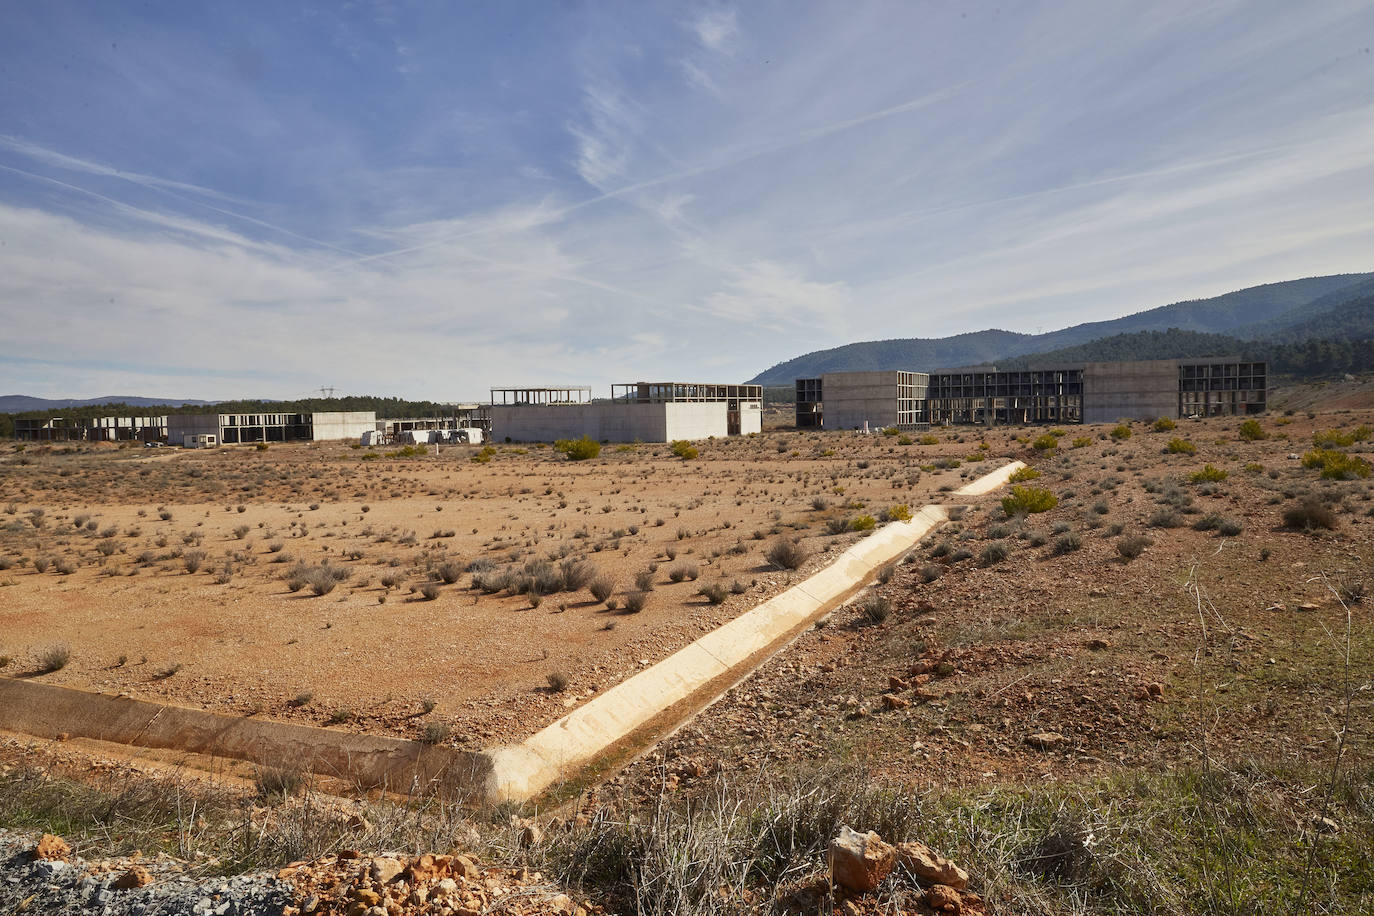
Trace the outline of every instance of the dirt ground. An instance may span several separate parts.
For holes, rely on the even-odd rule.
[[[1265,440],[1243,441],[1235,418],[1179,422],[1176,429],[1159,431],[1135,422],[1130,439],[1112,439],[1109,426],[1070,427],[1057,449],[1027,459],[1059,502],[1051,511],[1009,519],[996,500],[986,501],[912,553],[875,592],[887,602],[891,615],[876,624],[858,597],[607,787],[651,798],[663,788],[686,793],[724,778],[742,781],[842,764],[889,783],[948,790],[1084,779],[1212,765],[1262,767],[1264,772],[1313,772],[1338,757],[1358,769],[1374,761],[1374,633],[1369,592],[1374,589],[1374,479],[1332,480],[1302,463],[1316,431],[1374,426],[1374,411],[1340,411],[1260,418]],[[1286,526],[1284,513],[1308,499],[1332,508],[1334,529]],[[1142,553],[1129,561],[1116,549],[1124,538],[1148,537]],[[1007,451],[1005,436],[1040,436],[1040,429],[1000,431],[989,439],[995,451]],[[1366,437],[1346,449],[1369,460],[1372,444]],[[1191,480],[1208,466],[1227,472],[1221,480]],[[1168,451],[1173,439],[1192,443],[1196,453]]]
[[[607,446],[596,459],[573,463],[549,448],[454,447],[418,455],[330,443],[197,451],[89,446],[10,446],[0,465],[0,652],[8,674],[245,714],[412,736],[436,728],[452,745],[482,747],[525,736],[586,699],[781,589],[797,574],[768,563],[764,551],[780,538],[797,538],[812,555],[802,574],[860,535],[825,533],[847,519],[904,504],[917,508],[1025,447],[999,433],[981,450],[978,431],[963,431],[927,444],[901,437],[786,432],[701,444],[699,458],[682,461],[665,446]],[[521,576],[584,561],[615,581],[614,609],[592,597],[587,587],[532,596],[474,588],[473,561]],[[327,592],[291,582],[326,564],[335,572]],[[642,612],[624,610],[640,574],[653,582]],[[726,587],[724,603],[713,605],[697,593],[707,583]],[[62,668],[40,674],[53,647],[70,652]],[[566,689],[552,690],[549,676],[566,675]]]

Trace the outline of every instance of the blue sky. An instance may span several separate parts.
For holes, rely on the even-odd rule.
[[[1034,333],[1277,280],[1374,268],[1374,5],[1356,2],[739,3],[64,3],[5,3],[0,50],[0,392],[49,396],[303,397],[314,388],[442,400],[482,397],[492,384],[594,384],[650,378],[740,382],[783,358],[856,340],[940,336],[993,327]]]

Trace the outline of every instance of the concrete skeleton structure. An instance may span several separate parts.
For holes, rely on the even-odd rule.
[[[591,400],[589,387],[492,389],[492,437],[513,442],[550,441],[585,437],[608,442],[666,442],[752,434],[762,430],[762,386],[673,382],[638,382],[612,385],[612,398],[601,401]]]
[[[796,381],[798,427],[837,429],[903,427],[928,423],[989,425],[1089,423],[1159,417],[1181,418],[1262,413],[1267,407],[1267,364],[1220,357],[1216,358],[1083,363],[1025,370],[1001,371],[994,366],[979,366],[922,373],[871,372],[837,373]],[[918,380],[892,393],[893,376],[912,375]],[[917,408],[907,413],[908,391],[919,391]]]
[[[377,429],[375,411],[294,413],[183,414],[168,416],[167,439],[172,444],[184,444],[189,437],[215,435],[222,444],[299,441],[358,440],[363,433]]]
[[[43,419],[16,418],[14,422],[15,438],[22,441],[91,441],[110,442],[131,441],[148,442],[161,441],[166,438],[168,417],[164,416],[144,416],[140,417],[118,416],[78,418],[52,416]]]

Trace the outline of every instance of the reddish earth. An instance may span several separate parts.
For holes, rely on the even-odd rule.
[[[469,446],[420,457],[364,459],[367,452],[337,444],[169,453],[138,449],[29,447],[0,461],[0,483],[11,502],[0,517],[0,654],[10,659],[4,673],[35,675],[47,647],[66,646],[71,660],[42,680],[214,709],[416,736],[433,721],[448,727],[456,745],[485,746],[519,737],[786,586],[794,574],[769,565],[763,553],[779,536],[800,537],[817,564],[859,535],[826,536],[826,522],[906,503],[918,507],[995,462],[991,459],[940,472],[931,463],[971,452],[978,439],[966,433],[929,445],[898,445],[896,438],[783,433],[703,444],[701,458],[683,462],[661,446],[607,447],[596,460],[573,463],[547,449],[498,448],[485,464]],[[414,590],[433,581],[444,564],[484,559],[514,569],[541,557],[553,564],[584,559],[617,581],[615,612],[593,599],[585,588],[530,598],[483,594],[466,571],[429,601]],[[329,562],[348,576],[322,597],[286,586],[292,567]],[[642,613],[624,614],[625,595],[652,564],[654,588]],[[696,593],[707,582],[737,587],[722,605],[711,605]],[[1021,450],[1002,436],[991,440],[993,456]],[[547,678],[559,672],[569,679],[564,693],[550,691]],[[188,571],[187,556],[204,553],[198,572]]]

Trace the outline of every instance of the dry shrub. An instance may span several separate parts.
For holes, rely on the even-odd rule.
[[[1333,530],[1339,525],[1335,512],[1328,506],[1315,499],[1308,499],[1285,510],[1282,518],[1286,527],[1312,530],[1319,528]]]

